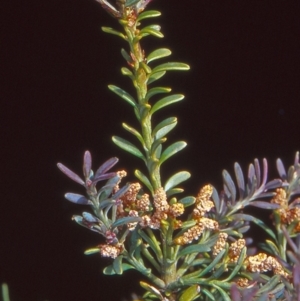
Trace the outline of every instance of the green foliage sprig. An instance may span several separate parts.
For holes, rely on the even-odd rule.
[[[286,172],[281,160],[276,161],[280,178],[271,181],[267,180],[268,169],[267,160],[263,159],[262,170],[257,159],[250,165],[246,177],[238,163],[234,164],[235,182],[227,171],[223,171],[223,190],[220,194],[212,185],[208,184],[201,188],[197,196],[177,197],[183,190],[179,185],[190,177],[190,172],[180,170],[168,179],[161,179],[161,168],[165,161],[187,146],[183,140],[164,147],[167,140],[167,134],[174,129],[177,123],[177,117],[168,117],[154,124],[153,117],[156,112],[183,99],[183,94],[162,95],[172,92],[170,87],[152,86],[169,71],[185,71],[189,69],[188,65],[178,62],[166,62],[154,66],[155,61],[171,56],[171,50],[164,48],[155,49],[148,56],[140,43],[146,36],[163,37],[160,26],[155,24],[142,27],[143,20],[159,17],[161,12],[145,9],[151,0],[118,0],[115,7],[105,0],[97,0],[102,6],[120,24],[121,30],[102,26],[103,31],[120,37],[127,45],[127,49],[122,49],[121,53],[126,62],[126,66],[121,68],[122,74],[130,79],[136,92],[134,96],[116,85],[109,85],[109,89],[130,105],[139,124],[139,129],[123,123],[123,128],[137,138],[137,144],[117,136],[113,136],[113,143],[141,160],[145,163],[145,171],[135,170],[135,175],[139,182],[119,186],[126,175],[126,171],[108,172],[117,162],[118,158],[110,158],[93,173],[91,154],[87,151],[84,155],[83,172],[84,180],[59,162],[58,166],[68,177],[85,187],[87,196],[71,193],[64,195],[69,201],[91,207],[93,214],[86,212],[73,218],[77,223],[101,235],[105,241],[97,246],[87,250],[86,254],[98,253],[112,259],[112,263],[103,270],[107,275],[120,274],[129,269],[135,269],[145,276],[149,281],[140,283],[144,291],[143,300],[178,300],[182,301],[203,300],[299,300],[300,292],[300,199],[296,197],[300,192],[300,174],[299,153],[296,154],[294,165]],[[246,234],[252,222],[264,230],[270,238],[260,246],[264,253],[249,247],[252,241]],[[248,205],[271,211],[274,228],[269,227],[259,219],[243,212]],[[98,189],[98,182],[106,180],[105,185]]]

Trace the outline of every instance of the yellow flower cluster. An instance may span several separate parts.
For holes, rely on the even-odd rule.
[[[100,251],[101,256],[105,257],[109,257],[115,259],[123,250],[123,246],[122,244],[114,245],[110,245],[104,244],[106,245],[99,245]]]
[[[142,196],[138,196],[138,194],[142,186],[138,183],[132,183],[129,188],[126,192],[120,199],[121,202],[118,204],[117,211],[118,216],[119,218],[129,215],[125,212],[136,211],[140,211],[144,212],[150,210],[150,204],[149,195],[147,194],[143,194]],[[119,188],[117,186],[116,192]]]
[[[206,185],[201,189],[196,198],[195,207],[196,207],[193,211],[193,218],[196,219],[202,217],[214,207],[214,204],[210,199],[213,192],[213,186],[211,185]]]
[[[228,234],[223,232],[224,233],[219,233],[218,239],[216,243],[213,248],[213,256],[216,257],[225,247],[228,236]]]
[[[145,215],[141,216],[142,221],[139,223],[141,227],[150,227],[154,229],[159,229],[161,225],[161,220],[166,220],[169,216],[175,219],[177,217],[183,214],[184,212],[184,208],[183,204],[179,203],[177,203],[170,205],[169,204],[167,200],[167,196],[166,193],[162,187],[156,190],[154,196],[153,200],[153,204],[155,209],[155,212],[151,215],[153,216],[147,215]],[[176,226],[177,225],[179,221],[175,220],[174,225]],[[146,206],[149,206],[148,202]],[[139,201],[143,200],[141,198]]]
[[[249,271],[252,272],[263,272],[272,271],[275,273],[273,274],[281,275],[286,278],[290,277],[289,276],[288,273],[285,272],[282,266],[274,257],[270,256],[268,256],[264,253],[260,253],[257,255],[253,256],[249,256],[245,261],[246,266]]]
[[[154,229],[159,229],[161,225],[161,220],[166,220],[169,216],[173,218],[175,227],[180,222],[175,219],[184,213],[184,206],[180,203],[176,203],[169,206],[166,193],[162,187],[156,190],[153,199],[153,205],[155,210],[153,214],[146,214],[152,210],[151,205],[150,198],[148,194],[138,195],[141,189],[141,185],[138,183],[132,183],[126,193],[121,197],[121,201],[117,209],[117,213],[119,218],[125,216],[140,216],[141,220],[138,224],[142,227],[150,227]],[[129,230],[133,231],[137,224],[137,222],[128,224]]]
[[[281,221],[284,224],[290,224],[295,221],[298,221],[294,229],[296,232],[300,232],[300,207],[289,207],[288,200],[286,192],[283,188],[278,188],[275,193],[276,193],[272,200],[271,199],[271,203],[279,204],[281,208],[277,209],[276,212],[279,213]]]
[[[248,287],[249,285],[249,280],[246,278],[238,278],[236,282],[239,287]]]
[[[196,198],[195,207],[196,207],[193,211],[193,218],[196,222],[196,225],[188,229],[182,236],[178,237],[173,242],[178,245],[184,245],[190,243],[194,240],[198,240],[203,231],[207,229],[212,230],[219,230],[219,225],[217,221],[204,217],[204,215],[208,212],[214,207],[214,203],[210,199],[213,192],[213,187],[210,185],[206,185],[201,189]]]
[[[245,246],[246,244],[244,239],[238,239],[237,241],[233,242],[230,246],[228,255],[230,259],[230,262],[237,262],[239,258],[240,254],[242,250]]]

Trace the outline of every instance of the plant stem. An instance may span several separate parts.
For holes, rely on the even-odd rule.
[[[155,191],[161,187],[160,169],[159,167],[158,160],[155,155],[153,155],[151,151],[153,143],[152,131],[151,116],[150,110],[151,106],[146,99],[146,96],[148,88],[147,84],[148,74],[151,70],[146,63],[145,54],[141,47],[140,41],[139,31],[137,28],[138,23],[136,19],[132,23],[132,18],[128,21],[131,16],[126,15],[126,10],[125,13],[124,20],[119,21],[123,27],[126,34],[128,43],[130,48],[130,55],[132,59],[133,75],[133,83],[136,90],[138,103],[137,112],[138,120],[140,124],[142,136],[144,143],[144,149],[146,157],[146,163],[151,183]]]

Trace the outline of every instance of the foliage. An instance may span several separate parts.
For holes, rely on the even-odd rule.
[[[153,85],[170,71],[185,71],[189,69],[189,65],[179,62],[164,62],[155,66],[155,61],[171,56],[171,50],[164,48],[155,49],[147,55],[140,43],[146,36],[163,37],[160,26],[156,24],[141,26],[145,19],[152,19],[161,15],[159,11],[145,9],[151,0],[118,0],[115,7],[105,0],[98,0],[104,9],[119,22],[121,30],[102,26],[103,31],[120,37],[127,45],[127,49],[122,49],[121,53],[126,62],[126,67],[121,68],[122,74],[130,79],[136,91],[136,96],[115,85],[109,85],[109,89],[132,107],[139,129],[123,122],[122,127],[137,139],[132,142],[118,136],[111,138],[116,145],[144,162],[145,170],[134,170],[139,182],[120,185],[126,171],[108,172],[117,162],[118,158],[110,158],[93,173],[91,152],[85,151],[83,163],[83,179],[62,164],[57,164],[61,171],[74,181],[86,188],[86,196],[67,192],[66,199],[74,203],[91,207],[93,214],[84,211],[81,216],[72,216],[78,224],[100,234],[105,241],[86,251],[85,254],[99,253],[104,257],[110,257],[113,261],[103,270],[106,275],[121,274],[130,269],[136,269],[149,280],[140,284],[145,291],[142,300],[178,300],[182,301],[205,300],[300,300],[300,197],[300,174],[299,153],[296,154],[294,164],[286,171],[281,160],[276,160],[279,178],[269,181],[267,159],[262,160],[262,168],[256,158],[245,175],[238,163],[234,165],[235,181],[227,171],[223,171],[224,189],[220,192],[209,183],[201,188],[197,196],[178,196],[184,190],[179,186],[191,176],[188,171],[178,171],[168,179],[161,179],[161,169],[166,161],[187,146],[183,140],[165,146],[167,136],[177,125],[177,117],[168,117],[158,122],[153,122],[157,112],[184,99],[182,94],[169,94],[172,88]],[[252,239],[245,236],[253,223],[265,231],[269,238],[262,244],[251,249]],[[245,212],[249,206],[271,211],[274,227],[267,226],[263,221]],[[106,181],[102,188],[98,185],[100,181]]]

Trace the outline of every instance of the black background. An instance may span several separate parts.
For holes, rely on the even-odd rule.
[[[135,272],[127,272],[124,277],[102,277],[102,269],[110,262],[96,255],[89,257],[83,255],[84,249],[97,245],[101,238],[71,221],[71,216],[85,210],[64,200],[63,195],[68,191],[83,193],[83,189],[64,176],[56,167],[56,162],[62,162],[80,174],[83,152],[88,148],[93,155],[95,168],[111,156],[120,157],[119,169],[124,168],[129,172],[128,180],[133,180],[133,171],[137,166],[142,167],[138,161],[112,144],[111,139],[112,134],[126,136],[120,122],[134,124],[131,108],[107,90],[107,85],[112,83],[130,90],[129,81],[120,75],[120,67],[124,65],[119,49],[126,46],[121,39],[101,32],[100,26],[119,27],[102,9],[98,3],[88,0],[26,0],[1,3],[1,37],[1,157],[0,282],[6,281],[10,286],[12,301],[25,300],[79,300],[120,300],[139,290]],[[173,52],[171,61],[182,61],[191,65],[191,72],[171,73],[161,83],[173,88],[173,92],[186,94],[185,101],[163,110],[156,119],[178,115],[179,125],[170,136],[168,143],[180,138],[188,142],[188,148],[165,163],[164,180],[173,172],[182,169],[190,170],[193,176],[186,184],[186,193],[195,195],[202,185],[209,182],[222,189],[221,172],[224,167],[232,172],[233,163],[238,160],[244,169],[256,157],[269,159],[271,177],[275,177],[275,159],[280,156],[288,166],[292,163],[295,152],[300,149],[299,126],[300,69],[299,54],[299,1],[210,1],[179,1],[153,0],[148,8],[162,10],[163,16],[153,21],[161,26],[166,39],[146,38],[143,43],[147,52],[159,47],[169,47]]]

